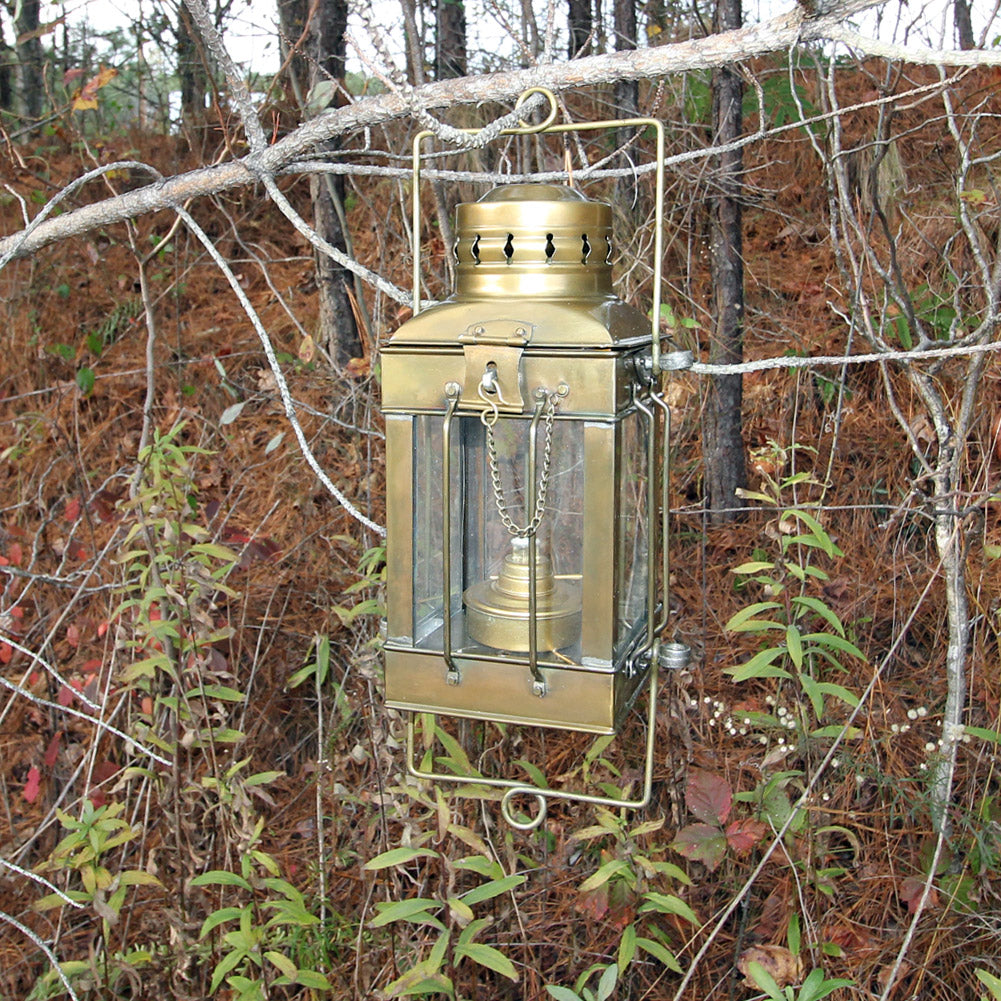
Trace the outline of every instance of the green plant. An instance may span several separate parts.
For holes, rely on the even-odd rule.
[[[640,951],[675,972],[681,969],[665,926],[679,921],[699,927],[699,919],[689,905],[675,893],[670,892],[669,881],[690,886],[691,880],[679,866],[656,857],[665,849],[655,843],[645,849],[639,842],[663,828],[664,819],[644,820],[630,826],[623,812],[617,812],[595,807],[596,824],[574,832],[573,840],[594,845],[604,842],[599,857],[601,863],[595,872],[581,883],[578,889],[582,909],[596,917],[607,917],[621,929],[617,952],[617,975],[625,973]],[[583,980],[578,979],[577,991],[582,990]]]
[[[380,993],[382,997],[389,998],[413,995],[443,994],[457,998],[451,972],[465,962],[479,965],[515,982],[519,979],[514,963],[501,949],[475,940],[490,926],[489,918],[477,917],[474,908],[522,885],[528,878],[522,874],[506,874],[499,863],[482,853],[453,860],[440,851],[415,845],[391,849],[368,861],[363,868],[370,872],[404,868],[416,860],[433,859],[444,867],[447,887],[452,887],[465,873],[479,881],[470,889],[444,893],[442,898],[416,897],[376,903],[377,916],[368,923],[371,930],[394,925],[409,926],[425,945],[424,928],[437,933],[425,957],[414,962]],[[472,832],[451,823],[447,827],[452,833],[475,838]],[[425,835],[418,840],[422,844],[430,838]]]
[[[214,996],[225,980],[233,992],[234,1001],[266,1001],[274,987],[297,985],[314,990],[330,991],[332,987],[325,974],[313,968],[301,967],[290,955],[296,932],[319,927],[320,919],[307,905],[304,894],[281,877],[278,864],[270,854],[257,847],[263,827],[263,820],[259,820],[241,857],[239,873],[223,870],[212,870],[196,876],[191,882],[192,887],[220,887],[225,895],[225,903],[207,915],[201,927],[198,939],[203,940],[224,928],[217,947],[221,955],[213,970],[210,991]]]
[[[35,903],[37,911],[65,907],[67,897],[72,901],[91,904],[104,922],[106,936],[108,922],[117,920],[130,886],[143,885],[161,886],[159,880],[148,872],[132,869],[113,874],[105,865],[103,857],[117,847],[134,839],[139,832],[120,816],[125,808],[121,803],[109,804],[96,808],[90,798],[84,798],[78,818],[58,809],[57,816],[67,833],[43,863],[37,867],[39,872],[71,871],[79,877],[79,889],[69,888],[64,895],[52,893]]]
[[[618,982],[619,970],[617,963],[607,964],[596,964],[584,971],[577,979],[573,990],[557,985],[546,985],[546,990],[555,1001],[605,1001],[612,995]],[[595,973],[601,973],[593,990],[586,985]]]
[[[798,992],[792,984],[781,988],[770,973],[759,963],[751,961],[748,965],[748,976],[758,988],[762,990],[771,1001],[819,1001],[840,988],[851,986],[853,981],[842,978],[826,979],[822,969],[813,969],[799,987]]]
[[[743,490],[740,495],[780,508],[775,525],[779,551],[775,559],[753,559],[732,569],[744,588],[751,582],[759,586],[766,600],[751,603],[732,616],[725,626],[729,632],[755,634],[763,638],[760,647],[750,659],[725,671],[737,682],[773,678],[796,683],[808,699],[804,706],[794,699],[804,733],[813,738],[843,735],[843,726],[823,726],[828,714],[828,699],[833,699],[855,709],[859,699],[845,686],[824,678],[828,667],[844,674],[843,657],[865,660],[861,650],[847,638],[845,627],[839,616],[824,599],[817,586],[830,578],[817,562],[819,553],[831,560],[845,556],[811,509],[804,505],[783,505],[782,498],[786,491],[815,482],[805,471],[777,481],[765,472],[763,480],[771,493]],[[788,725],[776,719],[759,720],[779,726]],[[813,708],[813,721],[807,718],[805,705]]]
[[[995,1001],[1001,1001],[1001,979],[985,970],[979,968],[975,970],[975,974],[979,981],[987,987],[991,998]],[[986,995],[981,1001],[987,1001]]]

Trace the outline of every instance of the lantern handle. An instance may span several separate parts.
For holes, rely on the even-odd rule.
[[[550,112],[540,125],[527,125],[521,119],[517,127],[500,130],[499,136],[596,131],[626,128],[653,128],[656,140],[655,169],[654,255],[651,318],[651,350],[652,372],[659,375],[661,368],[660,320],[662,292],[665,168],[665,129],[661,120],[650,118],[611,119],[592,122],[556,123],[556,98],[552,92],[542,87],[532,87],[523,92],[516,103],[515,108],[521,107],[530,96],[537,93],[545,95],[550,103]],[[412,309],[414,317],[420,313],[421,262],[420,247],[421,219],[420,184],[422,147],[425,140],[435,135],[432,130],[423,130],[416,135],[413,142],[412,231],[413,288]],[[468,135],[476,135],[484,129],[465,128],[458,130]]]

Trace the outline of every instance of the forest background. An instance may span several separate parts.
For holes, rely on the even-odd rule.
[[[860,0],[802,5],[745,26],[739,3],[490,6],[505,45],[470,47],[462,2],[401,3],[394,44],[364,6],[294,0],[278,8],[280,72],[249,76],[226,55],[227,4],[150,7],[102,40],[28,0],[5,8],[0,80],[3,131],[0,260],[6,350],[0,368],[0,995],[10,999],[388,997],[902,999],[1001,998],[998,618],[1001,584],[999,371],[1001,59],[996,11],[956,1],[932,13]],[[415,130],[430,128],[447,154],[430,169],[422,247],[427,299],[449,289],[452,208],[505,178],[563,174],[616,207],[618,293],[649,310],[653,241],[649,137],[616,133],[615,145],[540,143],[498,137],[519,93],[549,85],[570,120],[656,116],[668,130],[662,331],[696,358],[693,369],[669,375],[672,559],[669,638],[692,646],[693,664],[662,682],[652,805],[642,814],[554,805],[537,832],[508,830],[488,788],[425,788],[405,775],[403,717],[381,705],[378,625],[383,595],[384,440],[378,407],[379,345],[410,314],[409,147]],[[562,732],[421,721],[421,747],[445,770],[544,769],[559,786],[635,791],[642,722],[631,719],[615,743]],[[454,127],[491,127],[471,140]]]

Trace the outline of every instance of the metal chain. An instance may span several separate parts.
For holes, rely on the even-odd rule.
[[[497,419],[496,409],[492,420],[483,415],[481,419],[486,429],[486,444],[491,480],[495,502],[501,521],[513,537],[528,538],[536,533],[545,514],[551,462],[555,413],[561,397],[567,395],[567,387],[561,386],[556,392],[538,391],[546,394],[545,425],[543,460],[534,513],[526,526],[520,528],[507,514],[504,495],[499,472],[493,427]]]

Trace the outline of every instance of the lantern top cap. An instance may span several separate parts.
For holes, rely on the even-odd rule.
[[[477,200],[481,203],[504,202],[543,201],[585,202],[590,201],[579,190],[562,185],[537,183],[515,183],[496,186]]]

